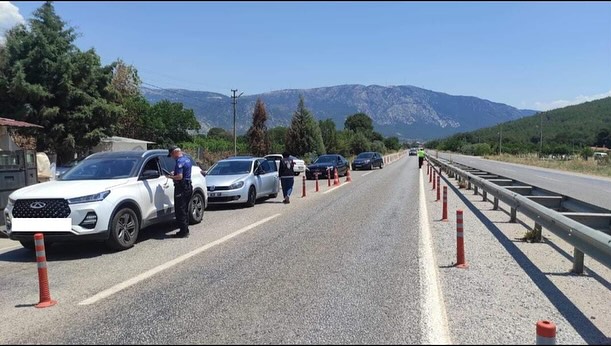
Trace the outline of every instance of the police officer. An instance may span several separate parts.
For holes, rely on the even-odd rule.
[[[419,148],[417,153],[419,164],[419,169],[420,169],[423,163],[425,155],[425,152],[423,148]]]
[[[174,184],[174,204],[176,221],[180,229],[174,236],[178,238],[185,238],[189,236],[189,231],[188,227],[189,223],[189,204],[192,194],[192,185],[191,178],[192,164],[189,158],[185,157],[180,148],[172,145],[169,150],[168,157],[173,157],[176,161],[174,169],[167,177],[173,180]]]

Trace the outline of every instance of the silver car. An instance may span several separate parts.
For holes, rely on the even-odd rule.
[[[254,206],[257,199],[264,197],[276,198],[279,191],[279,178],[275,168],[270,165],[271,162],[263,158],[250,157],[248,158],[239,157],[220,160],[215,164],[206,172],[206,179],[208,195],[208,204],[244,203],[250,207]]]

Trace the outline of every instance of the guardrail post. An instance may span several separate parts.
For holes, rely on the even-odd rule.
[[[303,181],[302,188],[302,198],[305,197],[306,197],[306,179],[305,174],[302,178],[302,183]]]
[[[516,223],[517,221],[517,209],[513,207],[511,207],[510,219],[510,223]]]
[[[319,183],[318,174],[319,176],[318,172],[316,173],[315,174],[315,184],[316,190],[314,191],[319,192]]]
[[[573,267],[572,272],[578,274],[583,274],[584,268],[584,253],[576,248],[574,248],[574,254]]]
[[[499,208],[499,201],[498,197],[494,197],[494,203],[493,210],[498,210]]]
[[[486,202],[487,200],[487,191],[483,190],[482,191],[482,201]]]
[[[474,195],[478,195],[478,186],[475,186],[474,184]]]
[[[472,182],[468,181],[467,186],[467,190],[471,190],[472,186],[471,187],[471,183]]]
[[[541,242],[542,238],[542,226],[539,224],[535,222],[533,238],[532,241],[535,242]]]

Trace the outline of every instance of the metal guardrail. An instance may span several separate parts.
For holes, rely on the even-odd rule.
[[[458,176],[458,180],[465,181],[469,186],[474,185],[476,194],[478,188],[482,190],[484,195],[489,194],[493,196],[495,209],[497,209],[499,200],[511,207],[511,222],[516,222],[516,216],[518,211],[535,222],[535,229],[539,231],[544,227],[574,247],[573,272],[583,273],[585,254],[611,269],[611,235],[605,233],[578,222],[529,198],[507,188],[516,187],[517,186],[502,186],[489,182],[485,177],[471,173],[459,168],[452,164],[427,155],[426,159],[440,167],[453,176]]]

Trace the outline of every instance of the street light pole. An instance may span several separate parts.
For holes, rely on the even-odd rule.
[[[243,93],[243,92],[236,96],[237,89],[231,89],[232,93],[234,94],[230,97],[232,97],[233,111],[233,127],[234,147],[234,156],[237,156],[237,145],[236,126],[236,112],[237,98],[239,98]]]

